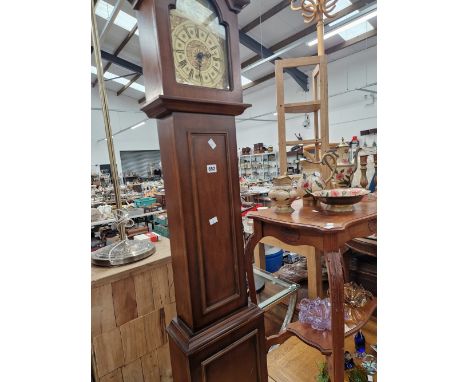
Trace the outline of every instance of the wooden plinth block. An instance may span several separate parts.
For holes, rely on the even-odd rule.
[[[182,322],[174,319],[168,327],[169,341],[172,365],[179,365],[173,371],[174,382],[190,381],[195,382],[261,382],[266,382],[268,378],[266,359],[265,334],[263,312],[256,305],[251,305],[228,318],[194,335],[190,334],[190,329]]]

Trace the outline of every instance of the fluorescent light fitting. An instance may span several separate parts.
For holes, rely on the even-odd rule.
[[[331,37],[344,32],[354,27],[371,19],[372,18],[377,16],[377,10],[374,10],[351,22],[335,29],[329,32],[324,35],[324,40],[325,40]],[[317,39],[314,40],[307,43],[308,46],[312,46],[317,44]]]
[[[367,21],[365,22],[355,26],[354,27],[342,32],[339,34],[343,39],[347,41],[370,31],[374,30],[373,26],[368,22]]]
[[[242,86],[244,86],[252,82],[253,81],[248,78],[244,76],[241,76],[241,80]]]
[[[131,127],[132,130],[137,128],[145,124],[145,121],[143,121]]]
[[[338,12],[343,9],[353,4],[348,0],[339,0],[335,6],[334,10],[333,11],[334,13]]]
[[[129,14],[120,10],[115,19],[114,24],[130,32],[137,22],[137,19]],[[114,9],[114,6],[102,0],[99,0],[97,4],[95,9],[96,11],[96,15],[108,21]],[[138,29],[134,34],[139,35]]]
[[[100,0],[96,5],[95,10],[96,15],[107,20],[109,19],[111,15],[114,8],[114,6],[104,1]]]
[[[135,82],[136,83],[131,84],[130,87],[134,89],[144,93],[145,91],[145,87],[142,85]]]
[[[337,24],[359,13],[359,12],[360,11],[356,10],[334,21],[329,23],[328,25],[331,27],[332,27]]]
[[[354,27],[355,26],[365,22],[377,16],[377,10],[375,10],[357,19],[330,32],[325,35],[325,39],[341,33]]]
[[[115,19],[114,24],[115,24],[124,29],[128,31],[131,31],[134,26],[136,25],[137,21],[138,20],[134,17],[125,12],[121,11],[120,11]]]

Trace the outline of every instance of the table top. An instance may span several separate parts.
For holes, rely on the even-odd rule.
[[[376,219],[377,215],[377,199],[374,194],[370,194],[364,197],[362,201],[354,205],[354,210],[350,212],[335,212],[326,210],[324,205],[318,202],[317,206],[307,207],[303,207],[302,199],[294,201],[291,205],[295,212],[289,213],[276,213],[274,207],[249,213],[248,217],[265,223],[278,224],[292,228],[303,228],[323,232],[336,232],[343,231],[355,224],[371,220]]]
[[[160,241],[154,243],[157,251],[150,256],[140,261],[122,266],[110,267],[103,267],[92,265],[91,268],[91,285],[93,287],[128,277],[129,274],[143,271],[153,267],[158,267],[171,261],[170,240],[161,236]]]
[[[297,284],[285,281],[264,270],[262,270],[254,266],[253,269],[254,275],[255,275],[265,282],[265,287],[264,291],[267,293],[260,292],[257,296],[259,308],[266,310],[275,305],[288,296],[295,292],[299,289],[299,285]]]

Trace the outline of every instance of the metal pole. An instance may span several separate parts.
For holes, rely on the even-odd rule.
[[[100,47],[96,21],[94,0],[91,0],[92,37],[92,42],[94,47],[94,51],[98,82],[99,84],[99,91],[101,102],[108,149],[110,165],[111,167],[111,176],[114,190],[116,205],[117,209],[121,209],[122,205],[120,191],[120,185],[118,175],[113,142],[112,131],[110,121],[107,95],[105,87],[102,64],[100,53]],[[120,239],[125,241],[125,229],[119,229]]]

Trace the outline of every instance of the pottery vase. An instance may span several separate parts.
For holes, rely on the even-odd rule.
[[[285,175],[273,179],[273,185],[268,195],[274,204],[275,208],[275,212],[280,213],[290,213],[295,210],[291,207],[292,202],[302,195],[300,193],[293,185],[293,179],[289,176]]]

